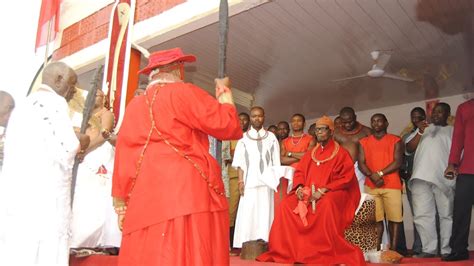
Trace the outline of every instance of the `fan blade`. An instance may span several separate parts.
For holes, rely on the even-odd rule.
[[[416,80],[409,78],[408,78],[391,73],[389,73],[385,72],[382,77],[398,80],[403,81],[409,82],[413,82]]]
[[[350,80],[361,78],[365,77],[369,77],[368,76],[367,74],[363,74],[363,75],[354,76],[340,79],[332,80],[330,81],[334,82],[338,82]]]
[[[380,53],[380,54],[377,60],[376,61],[376,68],[381,69],[383,70],[388,63],[391,57],[391,54],[385,53]]]

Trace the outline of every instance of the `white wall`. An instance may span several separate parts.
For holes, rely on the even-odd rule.
[[[410,111],[415,107],[421,107],[424,109],[426,109],[425,101],[419,101],[415,102],[409,103],[399,105],[361,111],[356,110],[357,120],[366,126],[370,127],[370,119],[373,114],[377,113],[381,113],[385,114],[389,122],[388,132],[397,135],[399,135],[404,128],[409,124],[410,120]],[[454,116],[458,106],[467,99],[466,93],[452,96],[439,98],[439,102],[445,102],[449,104],[451,108],[451,112],[453,116]],[[307,128],[318,119],[316,118],[312,118],[307,121],[306,126]],[[335,115],[331,118],[334,118],[338,115]]]
[[[410,112],[413,108],[418,106],[426,109],[425,101],[419,101],[400,105],[368,110],[359,112],[356,111],[358,121],[365,125],[370,127],[370,119],[373,114],[377,113],[381,113],[385,114],[389,122],[389,126],[388,131],[394,134],[399,135],[404,128],[409,124],[410,120]],[[465,101],[466,101],[463,94],[453,96],[440,98],[439,99],[440,102],[445,102],[449,104],[451,108],[452,115],[455,115],[458,105]]]
[[[114,0],[63,0],[61,3],[61,12],[60,25],[61,31],[73,24],[83,19],[114,2]]]

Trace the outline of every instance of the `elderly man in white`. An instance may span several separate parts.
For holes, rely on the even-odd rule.
[[[68,116],[68,109],[67,102],[74,92],[77,79],[75,72],[64,63],[57,62],[47,65],[43,73],[43,82],[38,91],[31,94],[12,113],[7,132],[8,137],[5,144],[5,156],[2,175],[0,179],[0,265],[46,265],[50,266],[59,265],[68,266],[71,210],[70,202],[71,182],[71,171],[75,156],[80,151],[85,149],[89,143],[89,137],[74,132],[72,124]]]

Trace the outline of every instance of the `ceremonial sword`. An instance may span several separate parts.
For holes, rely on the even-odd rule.
[[[228,11],[228,0],[220,0],[219,13],[219,46],[218,69],[218,78],[221,79],[225,77],[226,73],[226,56],[228,37],[229,22]],[[216,159],[222,168],[222,142],[213,138],[212,140],[215,144],[215,150],[214,152]]]
[[[96,95],[98,88],[99,90],[99,85],[102,81],[104,65],[100,65],[97,69],[94,75],[94,77],[91,81],[91,86],[89,90],[85,101],[85,105],[83,111],[83,116],[80,131],[83,135],[86,131],[90,117],[94,108]],[[71,209],[73,205],[76,181],[77,179],[78,169],[80,162],[76,156],[74,163],[72,171],[71,194]]]

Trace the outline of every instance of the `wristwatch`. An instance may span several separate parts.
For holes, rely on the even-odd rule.
[[[383,171],[379,170],[381,171],[377,171],[377,174],[381,177],[385,176],[384,175]]]
[[[288,152],[287,155],[288,157],[292,157],[292,153],[290,152]]]

